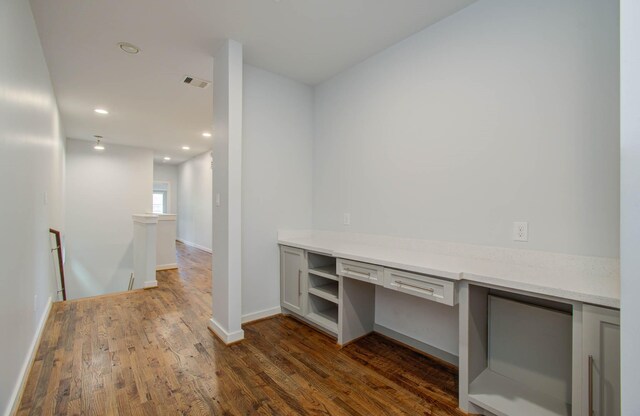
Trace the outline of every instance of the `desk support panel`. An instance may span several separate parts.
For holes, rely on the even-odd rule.
[[[340,276],[339,299],[338,344],[343,346],[363,336],[373,332],[375,319],[375,285],[369,283]]]
[[[459,300],[460,306],[459,315],[459,406],[463,411],[472,412],[477,408],[468,401],[469,385],[474,379],[480,375],[487,365],[488,322],[487,317],[487,298],[489,290],[485,288],[471,285],[463,281],[459,286]]]

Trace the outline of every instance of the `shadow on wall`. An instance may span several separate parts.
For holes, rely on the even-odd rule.
[[[67,260],[65,266],[67,270],[67,289],[68,299],[75,299],[112,293],[126,291],[129,285],[130,276],[133,271],[133,241],[125,246],[118,244],[107,244],[85,245],[81,247],[67,247]],[[141,288],[144,282],[135,280],[133,288]]]

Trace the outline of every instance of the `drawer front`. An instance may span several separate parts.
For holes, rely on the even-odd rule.
[[[383,267],[355,261],[342,259],[338,258],[337,261],[337,273],[342,276],[381,285],[383,284]]]
[[[454,282],[433,277],[397,270],[384,268],[384,286],[388,288],[451,306],[455,305],[457,301]]]

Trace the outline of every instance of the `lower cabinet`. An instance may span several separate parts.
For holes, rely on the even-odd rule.
[[[620,399],[620,311],[589,305],[583,305],[583,394],[583,416],[617,416],[621,414]]]
[[[284,311],[294,314],[311,325],[337,337],[338,344],[344,345],[375,330],[375,290],[394,290],[451,306],[459,304],[460,386],[460,407],[467,412],[505,416],[621,416],[620,392],[620,314],[617,310],[515,291],[511,292],[466,282],[455,282],[444,279],[347,259],[280,245],[281,305]]]
[[[376,288],[386,288],[452,306],[457,303],[456,287],[455,282],[430,276],[399,270],[385,268],[384,266],[347,259],[333,257],[333,255],[280,245],[281,304],[284,312],[293,314],[315,327],[337,338],[341,346],[373,331],[375,318],[375,300]]]
[[[287,313],[291,313],[327,333],[337,337],[338,327],[339,278],[336,272],[336,259],[330,256],[287,246],[280,246],[281,301],[281,306]]]
[[[281,306],[293,312],[303,315],[305,306],[304,285],[303,275],[306,275],[306,260],[304,250],[285,246],[280,246],[280,253],[281,297]]]
[[[620,310],[594,306],[575,301],[504,291],[462,281],[459,292],[460,302],[459,344],[460,348],[459,388],[461,409],[473,414],[509,416],[620,416]]]

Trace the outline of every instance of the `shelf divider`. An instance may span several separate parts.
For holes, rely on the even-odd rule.
[[[317,296],[334,303],[338,305],[338,286],[332,283],[328,284],[309,288],[308,291],[311,294]]]
[[[515,381],[501,375],[487,368],[472,382],[469,388],[469,401],[500,416],[525,415],[548,416],[571,416],[571,405],[555,398],[534,390]]]
[[[334,334],[337,334],[338,330],[338,312],[337,308],[333,308],[322,311],[309,312],[306,317],[307,319]]]
[[[335,264],[333,265],[324,266],[311,269],[308,270],[308,273],[328,279],[335,281],[338,281],[339,279],[336,272],[336,268]]]

